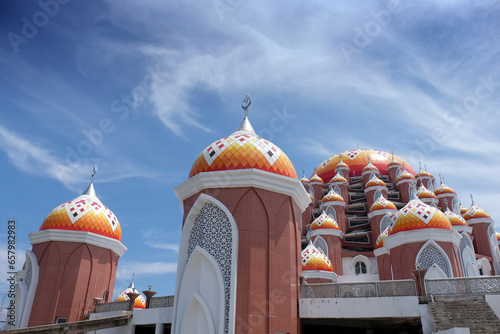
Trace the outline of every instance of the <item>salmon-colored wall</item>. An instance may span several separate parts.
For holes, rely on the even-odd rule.
[[[310,224],[312,222],[313,218],[313,205],[312,202],[302,214],[302,223],[301,234],[304,235],[308,232],[307,231],[306,225]]]
[[[239,239],[236,308],[236,333],[240,334],[249,333],[270,333],[281,332],[293,334],[300,333],[300,321],[298,317],[297,301],[299,297],[299,278],[301,274],[301,257],[299,219],[300,212],[289,196],[275,193],[265,190],[253,188],[228,188],[226,189],[207,189],[202,192],[217,199],[224,204],[233,216],[238,227]],[[185,218],[200,194],[200,192],[184,201]]]
[[[315,208],[319,207],[319,201],[321,201],[323,197],[323,193],[324,185],[322,184],[313,184],[309,186],[314,188],[314,206]]]
[[[117,265],[119,257],[111,250],[92,245],[74,242],[50,241],[33,245],[33,252],[36,256],[39,266],[39,278],[28,327],[55,323],[56,317],[66,317],[68,322],[83,320],[87,312],[94,310],[93,301],[94,297],[102,298],[106,289],[109,303],[113,293]]]
[[[377,257],[377,260],[379,275],[380,280],[392,280],[391,269],[391,262],[389,254],[384,254]]]
[[[417,254],[425,243],[426,242],[417,242],[403,245],[390,249],[390,256],[393,272],[393,276],[395,280],[406,279],[414,279],[412,271],[416,269],[415,266]],[[453,277],[463,277],[458,249],[451,242],[436,242],[443,250],[447,255],[450,261],[453,273]]]
[[[474,246],[476,253],[490,257],[492,257],[489,240],[488,239],[488,228],[491,223],[475,223],[471,225],[473,229],[472,232],[473,247]],[[493,271],[493,265],[492,268]]]
[[[398,185],[397,188],[399,190],[401,202],[407,203],[408,201],[409,203],[409,195],[408,190],[410,186],[410,182],[405,182]]]

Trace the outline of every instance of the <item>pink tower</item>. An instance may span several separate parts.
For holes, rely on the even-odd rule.
[[[121,227],[116,217],[97,197],[92,183],[80,196],[55,208],[45,219],[39,231],[29,235],[33,247],[32,251],[27,251],[27,258],[25,268],[20,274],[24,279],[18,284],[21,291],[19,327],[36,326],[57,323],[83,320],[87,313],[94,310],[94,298],[100,298],[107,302],[111,301],[115,279],[118,260],[127,249],[121,242]]]
[[[176,193],[184,207],[184,216],[179,254],[174,308],[172,333],[290,333],[296,334],[300,332],[300,322],[297,309],[301,271],[301,251],[300,216],[310,203],[310,198],[298,179],[294,167],[285,153],[272,143],[257,136],[247,117],[247,109],[250,103],[249,98],[244,101],[245,118],[234,133],[215,142],[202,151],[193,164],[188,180],[176,188]]]

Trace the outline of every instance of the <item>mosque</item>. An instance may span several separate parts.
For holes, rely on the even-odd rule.
[[[500,321],[500,236],[486,210],[474,203],[468,208],[461,205],[454,190],[421,166],[417,172],[395,154],[371,149],[354,149],[334,155],[317,166],[311,176],[299,178],[291,161],[279,147],[256,134],[248,118],[248,108],[252,100],[246,99],[243,106],[245,117],[235,132],[208,145],[195,160],[187,179],[174,190],[184,208],[175,291],[175,296],[155,297],[152,291],[144,291],[145,297],[132,285],[115,300],[111,301],[118,262],[127,249],[121,242],[121,227],[114,213],[98,199],[92,183],[80,196],[55,208],[44,220],[39,231],[29,234],[33,249],[27,251],[25,266],[17,274],[16,324],[8,332],[21,333],[29,327],[56,331],[65,328],[91,333],[290,333],[392,333],[432,333],[443,329],[436,308],[439,292],[484,303],[491,313],[484,321]],[[458,290],[458,285],[471,283],[476,290]]]

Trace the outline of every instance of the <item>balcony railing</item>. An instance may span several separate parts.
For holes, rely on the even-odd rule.
[[[301,298],[348,298],[371,297],[411,296],[416,296],[417,292],[415,282],[414,280],[399,280],[397,281],[363,282],[353,283],[346,283],[310,284],[304,284],[301,288]]]
[[[128,300],[126,301],[112,302],[108,303],[98,304],[96,306],[96,313],[110,312],[115,311],[127,311],[129,310],[129,306],[130,304]]]
[[[425,282],[426,291],[428,295],[445,295],[468,294],[500,294],[500,276],[492,276],[490,277],[476,277],[458,278],[436,279],[426,279]]]
[[[161,297],[152,297],[151,299],[150,308],[158,308],[169,307],[173,307],[174,301],[174,296],[163,296]]]

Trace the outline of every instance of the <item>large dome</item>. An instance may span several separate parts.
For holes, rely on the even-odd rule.
[[[234,133],[215,142],[202,151],[195,161],[189,174],[189,178],[203,172],[245,169],[257,169],[297,179],[297,175],[293,165],[284,152],[278,147],[269,141],[259,137],[255,132],[246,117],[245,117],[242,123]]]
[[[81,195],[75,199],[64,203],[53,209],[45,219],[39,231],[46,230],[57,230],[78,231],[89,232],[121,241],[122,237],[122,231],[118,220],[111,210],[102,204],[99,199],[95,196],[95,192],[92,183],[87,190]]]
[[[381,175],[387,175],[387,167],[392,158],[390,153],[382,151],[370,149],[356,149],[347,151],[340,154],[342,157],[342,162],[346,164],[350,169],[349,176],[361,176],[364,168],[368,163],[368,157],[370,158],[370,162],[378,169]],[[329,158],[317,167],[315,172],[324,180],[329,180],[336,175],[335,169],[340,162],[339,153]],[[405,169],[415,176],[414,170],[400,158],[394,155],[394,159],[402,165],[405,164]]]

